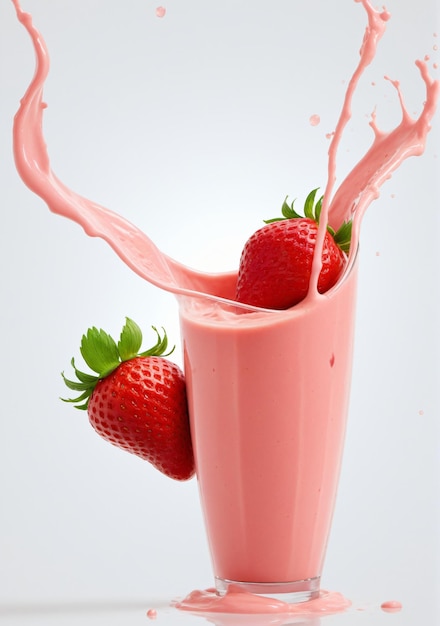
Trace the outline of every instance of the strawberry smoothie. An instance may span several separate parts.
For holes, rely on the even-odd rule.
[[[343,447],[350,385],[357,271],[356,264],[336,288],[288,311],[242,311],[229,305],[208,302],[199,298],[180,297],[180,311],[192,435],[201,499],[218,591],[223,594],[231,584],[256,593],[290,594],[292,599],[305,600],[318,596],[321,571],[333,512]]]
[[[328,611],[344,610],[348,602],[336,596],[323,597],[319,583],[337,488],[349,395],[353,336],[358,242],[362,218],[370,203],[379,195],[380,187],[406,158],[422,154],[435,110],[440,87],[430,76],[426,60],[416,62],[426,92],[421,113],[413,119],[406,110],[398,82],[393,81],[402,109],[402,121],[391,131],[382,133],[372,115],[373,140],[371,147],[334,192],[337,149],[351,113],[351,99],[365,68],[371,63],[390,16],[385,10],[376,11],[367,0],[357,0],[367,13],[368,21],[360,52],[360,60],[347,87],[342,111],[331,138],[326,185],[308,295],[301,303],[288,311],[272,311],[245,307],[233,302],[237,272],[210,274],[188,268],[161,252],[145,234],[122,217],[69,189],[52,171],[43,133],[43,87],[50,67],[45,42],[17,1],[13,0],[18,18],[29,32],[36,54],[36,71],[14,120],[14,153],[17,170],[27,186],[47,203],[51,210],[80,224],[88,235],[102,237],[132,270],[149,282],[176,295],[179,303],[192,431],[200,491],[218,590],[192,593],[179,607],[188,610],[262,613],[292,611],[292,606],[249,593],[285,593],[289,600],[311,600],[302,604],[305,614],[322,614],[324,601]],[[316,292],[327,222],[335,228],[350,218],[353,222],[352,243],[345,270],[335,287],[322,296]],[[231,586],[230,580],[244,584]]]

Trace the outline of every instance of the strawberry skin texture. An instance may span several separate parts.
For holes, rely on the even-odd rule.
[[[162,357],[138,357],[122,363],[109,375],[98,382],[90,398],[87,410],[90,423],[100,436],[109,442],[148,461],[164,474],[177,480],[186,480],[192,477],[195,471],[190,432],[185,381],[183,373],[178,366]]]
[[[246,243],[242,252],[237,280],[236,297],[237,301],[259,307],[274,309],[287,309],[297,304],[307,296],[318,229],[317,222],[307,217],[277,221],[266,225],[254,233]],[[336,284],[345,263],[345,256],[329,232],[326,232],[322,257],[323,266],[318,281],[318,292],[324,293]]]

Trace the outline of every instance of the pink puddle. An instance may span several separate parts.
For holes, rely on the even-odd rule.
[[[317,616],[342,612],[351,606],[350,602],[339,593],[325,591],[321,591],[319,598],[310,601],[294,604],[287,603],[278,599],[255,595],[231,586],[224,596],[216,595],[215,589],[208,589],[204,591],[193,591],[183,600],[175,603],[176,608],[192,612],[242,614],[270,614],[275,613],[287,616]],[[284,624],[283,620],[275,624]]]

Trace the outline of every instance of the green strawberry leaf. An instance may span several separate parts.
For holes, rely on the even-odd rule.
[[[316,204],[314,209],[315,219],[318,224],[320,219],[322,209],[323,197],[322,195],[318,200]]]
[[[88,402],[91,394],[88,390],[76,398],[70,399],[61,398],[62,401],[68,403],[76,403],[75,409],[76,408],[81,409],[87,409],[88,405]],[[79,403],[84,402],[82,405],[78,404]]]
[[[68,388],[74,391],[85,391],[89,389],[90,385],[86,383],[82,382],[78,382],[70,380],[65,377],[64,373],[62,373],[62,375],[64,382]]]
[[[294,207],[294,204],[296,200],[293,200],[290,205],[286,202],[288,197],[287,195],[281,207],[282,216],[283,215],[285,219],[289,219],[298,218],[302,216],[295,211]]]
[[[304,216],[308,218],[318,222],[318,220],[316,217],[314,209],[315,205],[315,197],[317,192],[319,188],[316,188],[309,193],[305,201],[304,206]]]
[[[282,217],[278,217],[270,219],[264,220],[264,224],[268,224],[287,219],[304,218],[305,217],[313,220],[319,223],[319,217],[321,212],[323,197],[321,196],[315,205],[315,198],[319,188],[316,188],[309,193],[304,204],[304,211],[303,215],[299,214],[294,207],[295,200],[289,205],[287,201],[288,196],[286,196],[281,208]]]
[[[84,360],[91,369],[96,372],[102,377],[115,369],[120,363],[118,348],[114,340],[103,330],[92,326],[82,338],[80,350]]]
[[[155,345],[150,349],[139,354],[139,356],[145,357],[150,356],[168,356],[175,350],[175,345],[168,353],[164,353],[168,346],[168,338],[165,330],[163,327],[162,329],[164,333],[163,339],[155,326],[152,327],[155,332],[157,336],[157,341]]]
[[[74,358],[71,359],[71,364],[77,377],[81,382],[91,384],[95,384],[99,377],[95,376],[82,372],[76,368]]]
[[[344,222],[337,231],[334,235],[334,239],[337,244],[344,252],[348,253],[350,248],[351,239],[352,231],[352,222],[351,220],[348,222]]]
[[[288,219],[298,218],[302,216],[295,211],[294,206],[295,201],[294,199],[290,205],[286,202],[288,197],[287,195],[281,207],[281,212],[283,217],[278,217],[265,220],[264,221],[265,224],[269,224],[274,222],[281,221]]]
[[[122,361],[130,360],[137,355],[141,347],[142,341],[142,333],[140,328],[134,321],[127,317],[126,322],[122,330],[118,346],[119,354]]]

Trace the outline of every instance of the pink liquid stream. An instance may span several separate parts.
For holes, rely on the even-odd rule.
[[[63,184],[52,171],[43,132],[43,112],[47,105],[43,101],[44,83],[49,71],[49,58],[45,42],[33,24],[31,16],[23,11],[18,0],[12,0],[19,20],[26,28],[32,40],[36,55],[35,73],[14,120],[14,153],[17,170],[25,184],[46,202],[52,212],[65,216],[81,225],[88,235],[104,239],[133,271],[154,285],[177,294],[203,293],[207,298],[221,298],[232,299],[235,289],[236,272],[216,274],[205,273],[188,268],[166,255],[138,228],[119,215],[76,193]],[[371,123],[375,138],[370,148],[334,193],[337,150],[345,127],[351,117],[352,98],[361,75],[374,58],[377,45],[385,30],[389,15],[386,11],[378,12],[365,0],[359,0],[367,12],[368,21],[357,67],[348,85],[342,111],[330,144],[328,167],[328,179],[325,191],[313,269],[308,298],[318,297],[316,286],[321,267],[321,255],[327,220],[336,230],[342,222],[353,218],[353,236],[351,250],[351,260],[357,248],[362,217],[369,205],[379,194],[380,187],[407,157],[423,154],[430,121],[434,115],[440,83],[430,78],[426,61],[416,61],[426,88],[425,104],[418,118],[412,119],[406,109],[397,81],[392,81],[397,91],[402,111],[402,122],[391,132],[380,132],[373,115]]]
[[[49,59],[45,42],[33,24],[31,16],[23,11],[18,0],[12,0],[19,20],[29,33],[36,53],[36,67],[34,76],[22,100],[14,121],[14,153],[17,170],[25,184],[45,201],[51,211],[64,216],[78,223],[88,235],[104,239],[130,268],[150,283],[178,295],[200,294],[209,299],[230,300],[234,297],[236,272],[209,274],[188,268],[161,252],[143,232],[119,215],[74,192],[63,184],[52,171],[43,132],[43,112],[47,105],[43,101],[44,83],[49,71]],[[307,306],[307,301],[312,299],[318,302],[317,282],[321,267],[321,254],[327,222],[336,229],[345,221],[353,218],[353,232],[351,250],[345,272],[350,270],[356,252],[363,215],[373,200],[378,197],[380,188],[398,166],[408,157],[421,155],[424,150],[431,120],[435,112],[440,87],[440,83],[430,77],[426,61],[415,61],[426,89],[425,101],[419,116],[414,119],[407,112],[398,82],[391,81],[397,92],[402,112],[402,122],[391,131],[385,133],[379,129],[374,114],[370,123],[374,136],[371,147],[335,191],[337,151],[345,128],[351,117],[351,103],[358,83],[364,71],[374,58],[378,43],[384,33],[390,16],[388,12],[375,10],[367,0],[354,0],[361,3],[367,14],[368,20],[357,66],[348,85],[340,117],[333,134],[329,150],[328,173],[308,297],[294,309]],[[220,598],[211,590],[193,592],[176,607],[191,611],[235,613],[279,613],[317,615],[344,610],[350,604],[340,594],[323,592],[318,599],[299,605],[289,605],[283,602],[232,590]]]

